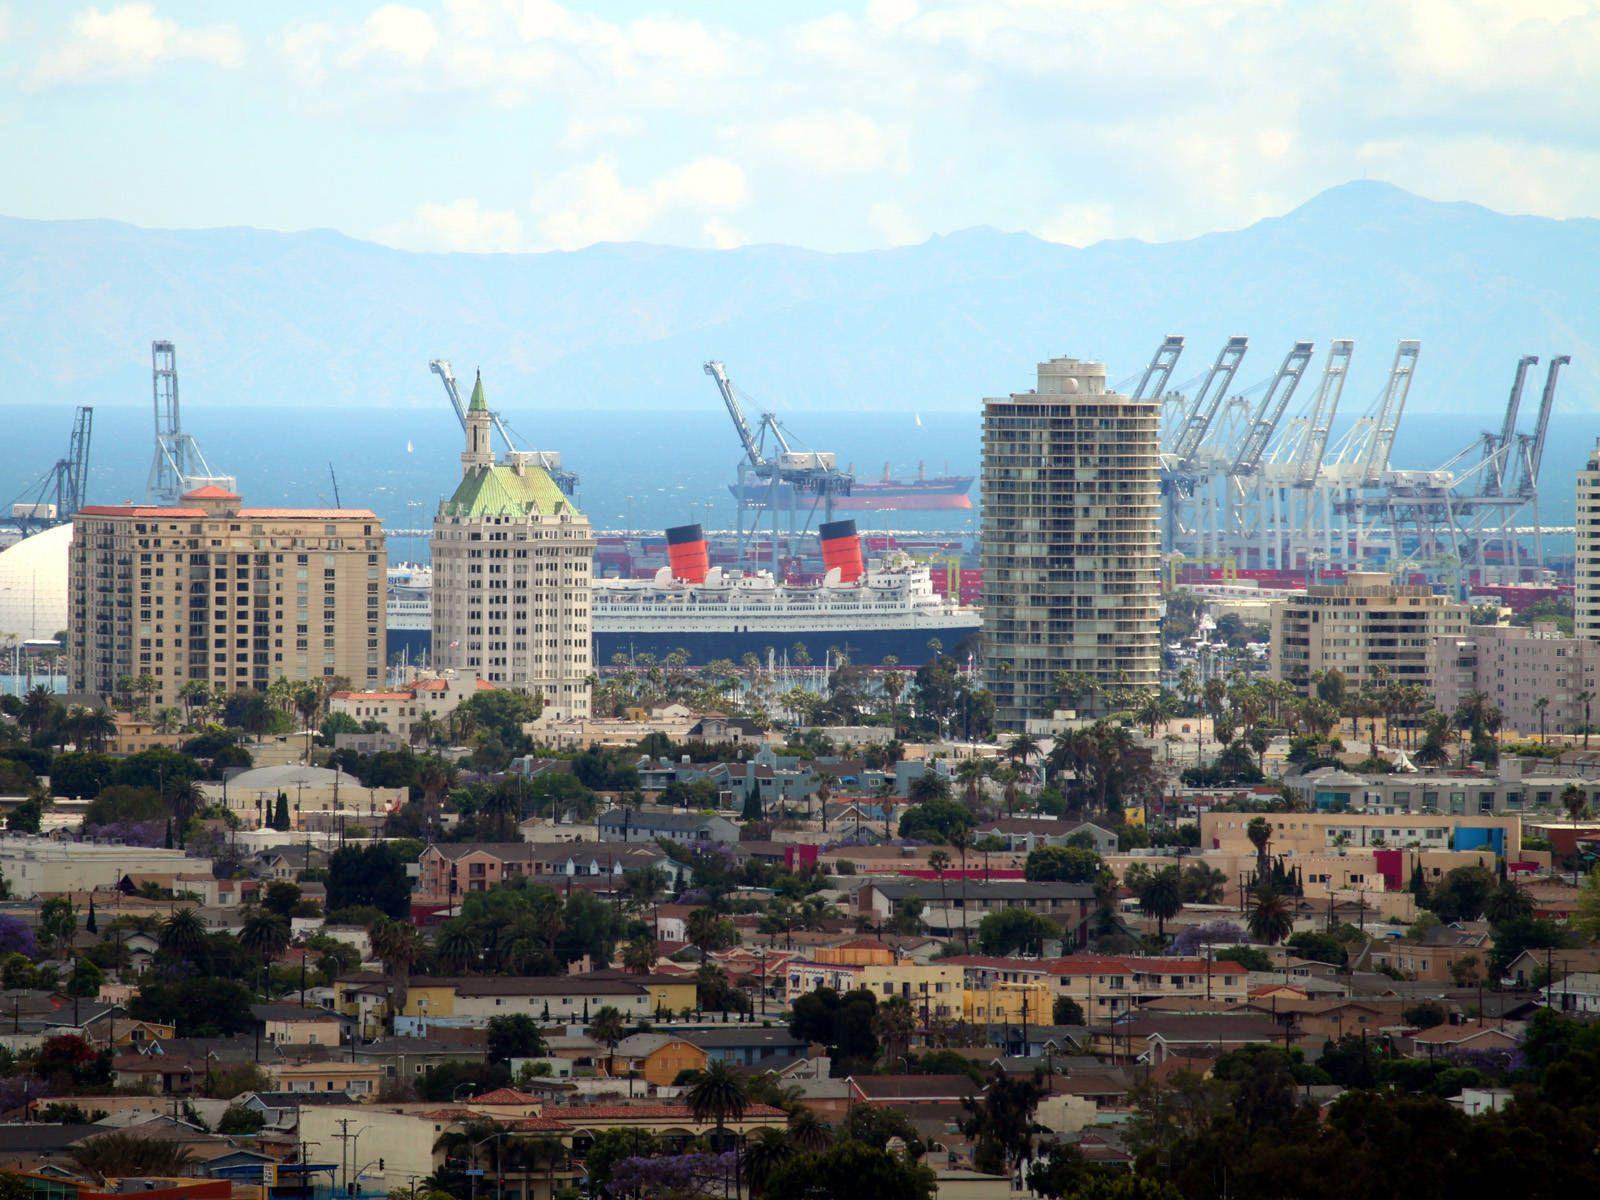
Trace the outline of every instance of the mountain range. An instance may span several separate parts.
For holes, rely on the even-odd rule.
[[[721,251],[611,243],[573,252],[474,255],[407,253],[326,231],[150,230],[113,222],[0,219],[0,348],[12,402],[138,404],[150,397],[148,345],[156,337],[175,341],[184,401],[207,405],[442,405],[427,360],[446,356],[466,380],[481,366],[491,403],[535,414],[542,408],[671,410],[718,403],[700,363],[720,357],[739,387],[773,410],[949,410],[1032,385],[1034,363],[1057,354],[1105,360],[1113,382],[1137,374],[1166,333],[1189,339],[1176,381],[1199,374],[1230,334],[1248,334],[1252,348],[1237,378],[1241,387],[1270,375],[1293,340],[1341,338],[1357,340],[1344,408],[1364,407],[1380,389],[1398,338],[1423,340],[1411,403],[1419,411],[1491,414],[1501,409],[1518,355],[1573,355],[1559,405],[1568,412],[1600,409],[1600,220],[1508,216],[1472,204],[1429,201],[1387,184],[1357,181],[1327,190],[1282,217],[1167,244],[1115,239],[1080,249],[981,227],[890,250],[832,254],[768,244]]]

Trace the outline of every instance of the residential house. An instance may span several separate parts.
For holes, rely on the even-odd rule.
[[[1135,1015],[1125,1020],[1090,1026],[1090,1048],[1092,1053],[1119,1062],[1140,1061],[1158,1065],[1173,1055],[1191,1056],[1197,1053],[1221,1055],[1244,1046],[1293,1040],[1270,1017],[1246,1012],[1225,1015]]]
[[[615,1051],[616,1074],[632,1075],[656,1086],[671,1086],[684,1071],[703,1070],[710,1059],[706,1049],[677,1036],[661,1033],[635,1033],[619,1042]]]
[[[1412,1032],[1401,1039],[1401,1044],[1411,1057],[1448,1058],[1470,1055],[1509,1055],[1518,1048],[1520,1041],[1516,1027],[1505,1023],[1485,1024],[1466,1023],[1458,1025],[1446,1024]]]
[[[979,824],[973,831],[974,839],[996,838],[1006,843],[1008,850],[1025,854],[1042,847],[1058,847],[1087,842],[1089,847],[1102,856],[1118,853],[1118,838],[1114,832],[1091,822],[1045,817],[996,817]]]
[[[970,955],[954,956],[938,961],[963,968],[966,988],[983,991],[996,984],[1043,983],[1049,987],[1052,1004],[1060,996],[1075,1001],[1091,1025],[1113,1020],[1149,1002],[1171,998],[1204,999],[1241,1007],[1247,999],[1247,970],[1237,963],[1173,957],[1114,956],[1078,954],[1060,958],[1036,959]]]
[[[1540,989],[1539,996],[1542,1004],[1566,1014],[1588,1016],[1600,1013],[1600,974],[1592,972],[1574,972],[1561,977],[1552,983]]]
[[[383,1069],[375,1062],[326,1061],[262,1063],[278,1090],[290,1093],[316,1093],[339,1094],[360,1098],[377,1096],[384,1077]]]
[[[706,1052],[708,1060],[736,1066],[752,1066],[772,1060],[783,1060],[803,1057],[810,1048],[807,1043],[795,1037],[783,1026],[771,1027],[736,1024],[683,1032],[680,1036]]]
[[[672,861],[656,846],[622,846],[600,842],[560,842],[548,844],[515,842],[507,843],[441,843],[428,846],[419,858],[414,902],[420,905],[454,905],[466,893],[488,891],[500,883],[519,878],[534,879],[558,888],[566,880],[605,878],[620,880],[627,872],[653,868],[661,871],[669,887],[676,888],[687,882],[689,869]]]
[[[739,838],[739,826],[726,818],[712,814],[651,806],[636,808],[625,807],[608,810],[597,819],[597,830],[601,840],[650,843],[660,838],[688,844],[699,842],[736,843]]]
[[[1086,884],[1014,880],[1002,881],[967,881],[927,878],[873,879],[857,890],[855,897],[857,913],[876,925],[888,920],[902,901],[915,899],[923,904],[923,923],[935,934],[952,935],[975,930],[985,915],[1008,909],[1023,909],[1051,919],[1061,928],[1064,944],[1082,947],[1088,944],[1087,920],[1094,901],[1094,889]]]
[[[342,1019],[336,1014],[323,1009],[288,1003],[260,1003],[252,1006],[252,1011],[257,1021],[261,1023],[263,1040],[276,1046],[313,1046],[336,1047],[341,1044]]]

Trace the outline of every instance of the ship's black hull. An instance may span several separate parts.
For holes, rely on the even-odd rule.
[[[933,642],[943,652],[951,652],[980,628],[976,623],[969,627],[933,629],[874,629],[780,634],[772,631],[708,632],[594,632],[595,663],[600,670],[618,665],[617,656],[622,656],[623,664],[649,654],[659,661],[677,650],[685,651],[690,665],[701,665],[723,658],[739,663],[745,654],[754,653],[765,666],[769,650],[781,664],[786,653],[789,665],[800,665],[796,645],[802,645],[811,663],[820,666],[830,652],[844,654],[853,665],[876,666],[892,655],[902,667],[920,666],[934,656]]]
[[[844,653],[855,665],[876,666],[892,655],[902,667],[918,667],[933,657],[932,642],[937,641],[941,650],[948,653],[979,630],[977,624],[964,628],[931,629],[879,629],[781,635],[770,632],[694,632],[624,633],[596,632],[593,637],[596,667],[603,669],[615,666],[619,653],[625,662],[649,654],[659,661],[680,648],[689,655],[689,665],[703,665],[722,658],[739,663],[746,653],[755,653],[765,666],[769,647],[780,663],[787,652],[789,665],[799,665],[796,644],[803,645],[812,664],[821,665],[829,651]],[[387,634],[387,657],[390,664],[431,659],[431,630],[389,630]]]

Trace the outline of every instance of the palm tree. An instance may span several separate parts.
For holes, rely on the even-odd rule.
[[[1157,919],[1157,939],[1164,944],[1164,926],[1167,919],[1177,916],[1183,907],[1181,878],[1179,868],[1173,864],[1151,873],[1138,892],[1138,903],[1143,914]]]
[[[1270,945],[1274,945],[1286,938],[1293,929],[1293,916],[1288,898],[1265,886],[1257,892],[1256,899],[1249,918],[1249,927],[1252,935]]]
[[[158,942],[161,949],[183,962],[199,966],[205,957],[207,946],[207,932],[194,907],[188,906],[175,910],[163,920],[158,933]]]
[[[1030,758],[1038,755],[1040,751],[1040,746],[1037,740],[1025,732],[1014,735],[1005,748],[1005,756],[1013,761],[1020,763],[1024,770],[1028,767]]]
[[[728,1120],[741,1121],[749,1104],[745,1080],[722,1061],[711,1063],[696,1075],[686,1095],[686,1101],[692,1115],[697,1122],[713,1121],[716,1132],[715,1145],[726,1142],[725,1126]],[[738,1143],[736,1142],[734,1193],[738,1194],[739,1186]]]
[[[450,970],[461,972],[470,971],[479,961],[482,948],[478,935],[467,922],[450,921],[442,928],[437,943],[437,952],[442,963]]]
[[[708,960],[709,952],[725,945],[729,939],[729,929],[727,924],[713,909],[702,907],[694,910],[688,918],[686,930],[689,942],[699,950],[702,967]]]
[[[657,946],[655,940],[647,936],[641,936],[631,940],[624,946],[621,958],[625,969],[634,974],[643,975],[649,974],[655,966],[657,955]]]
[[[69,1155],[77,1165],[102,1182],[114,1177],[145,1176],[176,1176],[184,1174],[191,1160],[191,1151],[181,1143],[166,1139],[125,1132],[115,1132],[93,1136],[78,1143],[69,1150]]]
[[[1575,698],[1583,707],[1583,747],[1586,751],[1589,747],[1589,741],[1591,717],[1591,707],[1596,694],[1593,689],[1577,692]]]
[[[52,693],[41,684],[29,689],[23,700],[17,720],[28,731],[30,738],[37,738],[52,721],[57,705]]]
[[[240,944],[260,956],[264,966],[288,946],[290,941],[290,930],[286,920],[274,913],[258,911],[247,917],[239,937]]]
[[[1269,847],[1272,836],[1272,827],[1264,817],[1256,816],[1247,823],[1247,835],[1255,849],[1257,862],[1256,877],[1256,887],[1267,887],[1269,875]]]
[[[972,841],[971,829],[963,825],[956,825],[948,832],[946,840],[958,852],[961,868],[960,885],[962,904],[962,933],[965,952],[970,953],[970,932],[967,916],[966,891],[967,878],[966,867],[966,856]]]
[[[877,1006],[872,1019],[873,1031],[884,1047],[883,1060],[891,1069],[908,1052],[911,1039],[916,1029],[916,1015],[905,998],[896,996]]]
[[[370,931],[373,951],[389,972],[388,991],[388,1004],[390,1020],[404,1008],[408,987],[409,969],[421,954],[421,938],[416,928],[406,923],[385,917],[375,922]]]
[[[1538,714],[1541,744],[1547,743],[1546,724],[1546,714],[1550,702],[1548,696],[1540,696],[1534,700],[1533,706]]]
[[[788,1131],[770,1128],[758,1130],[748,1141],[744,1153],[745,1172],[751,1196],[760,1197],[774,1171],[794,1156],[801,1149]]]
[[[625,1023],[621,1012],[613,1006],[607,1005],[596,1013],[587,1033],[591,1038],[607,1047],[607,1076],[614,1076],[614,1056],[616,1047],[626,1035]]]
[[[1588,801],[1582,789],[1575,784],[1568,784],[1561,793],[1561,802],[1568,815],[1570,821],[1577,822],[1586,818],[1589,811]]]
[[[814,1110],[801,1106],[796,1106],[789,1113],[788,1123],[790,1136],[798,1147],[807,1152],[820,1153],[832,1143],[832,1129],[817,1116]]]
[[[98,752],[103,749],[107,740],[116,734],[116,721],[108,711],[96,708],[88,710],[81,715],[77,728],[77,736],[83,738],[88,748]]]

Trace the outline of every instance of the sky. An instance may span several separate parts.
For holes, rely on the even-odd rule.
[[[1348,179],[1379,178],[1429,197],[1556,217],[1600,215],[1600,0],[869,0],[722,0],[559,5],[545,0],[100,2],[0,0],[0,214],[36,218],[111,218],[151,227],[329,228],[405,249],[474,252],[570,249],[601,241],[641,240],[711,248],[772,241],[837,252],[909,243],[982,224],[1080,246],[1113,236],[1166,240],[1250,224]]]

